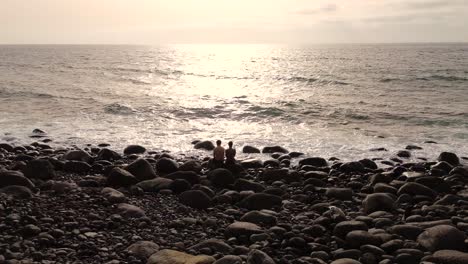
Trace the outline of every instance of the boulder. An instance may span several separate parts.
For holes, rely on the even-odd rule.
[[[200,190],[191,190],[184,192],[179,195],[179,199],[181,203],[190,207],[198,209],[206,209],[212,206],[212,199],[204,192]]]
[[[116,167],[112,169],[107,177],[107,184],[111,186],[124,187],[128,187],[137,183],[138,182],[136,178],[129,172],[120,168]]]
[[[424,247],[430,251],[434,251],[446,249],[455,250],[465,250],[465,244],[464,242],[466,237],[465,233],[454,227],[449,225],[440,225],[428,228],[422,233],[418,236],[417,241],[420,245]]]
[[[200,163],[198,161],[194,160],[189,160],[184,163],[179,167],[179,171],[192,171],[196,173],[200,173],[202,169],[202,167]]]
[[[208,172],[207,177],[211,182],[213,186],[220,188],[225,188],[235,183],[235,179],[233,175],[229,170],[222,168],[218,168]]]
[[[103,148],[98,152],[96,160],[103,160],[112,161],[119,160],[122,158],[120,154],[107,148]]]
[[[277,224],[277,218],[274,216],[270,214],[261,211],[253,210],[255,211],[250,211],[243,215],[240,219],[240,221],[253,223],[259,225],[270,225],[272,226]]]
[[[310,158],[306,158],[299,161],[299,166],[303,166],[308,165],[316,167],[324,167],[328,166],[328,165],[327,161],[323,158],[319,157],[308,157]]]
[[[246,261],[246,264],[275,264],[275,261],[269,256],[264,252],[257,249],[253,249],[249,254]]]
[[[214,142],[208,141],[203,141],[196,143],[194,146],[195,149],[202,149],[207,150],[209,151],[214,150],[215,146],[213,143]]]
[[[234,189],[238,191],[248,191],[261,192],[265,190],[265,188],[262,184],[244,179],[238,179],[234,184]]]
[[[156,174],[151,164],[145,159],[137,159],[137,160],[125,167],[124,169],[132,174],[137,180],[138,181],[143,181],[152,179],[156,178]]]
[[[340,165],[339,170],[346,173],[356,173],[365,171],[365,168],[363,164],[359,162],[347,162]]]
[[[468,253],[463,252],[454,250],[440,250],[435,252],[432,256],[430,256],[427,260],[433,263],[442,264],[467,264],[468,262]]]
[[[103,188],[103,189],[101,192],[106,198],[109,202],[114,203],[122,203],[126,201],[126,198],[124,194],[112,188],[106,187],[107,188]]]
[[[245,198],[241,201],[239,205],[244,208],[246,208],[250,210],[254,210],[271,209],[275,207],[281,206],[282,202],[282,198],[278,196],[264,193],[254,193]]]
[[[248,169],[262,168],[264,165],[264,163],[259,159],[245,159],[247,160],[242,160],[240,163],[243,168]]]
[[[23,170],[24,176],[31,179],[35,179],[48,180],[55,178],[56,174],[54,168],[54,167],[48,160],[40,159],[35,159],[37,160],[33,160],[29,161],[25,168]]]
[[[330,263],[333,264],[360,264],[362,263],[354,259],[348,258],[339,258],[341,259],[334,260],[334,261]]]
[[[0,170],[0,188],[8,186],[15,185],[24,186],[30,189],[34,189],[34,184],[20,172],[18,171],[4,171]]]
[[[423,228],[413,225],[405,224],[401,224],[403,225],[395,225],[389,228],[388,232],[401,236],[407,239],[414,240],[418,239],[417,238],[424,230]]]
[[[214,264],[242,264],[243,262],[242,258],[238,256],[232,255],[227,255],[217,260]]]
[[[2,188],[0,188],[0,194],[5,194],[12,197],[19,199],[25,199],[32,198],[33,195],[32,190],[24,186],[16,185],[10,185]]]
[[[140,207],[125,203],[119,203],[117,207],[118,214],[128,218],[138,218],[145,217],[145,213],[143,209],[140,208]]]
[[[90,171],[92,167],[92,166],[88,164],[89,163],[83,161],[69,160],[64,163],[63,168],[64,171],[75,173],[86,173]]]
[[[262,149],[262,153],[284,153],[286,154],[290,152],[284,148],[280,146],[267,146]]]
[[[164,249],[155,253],[148,258],[147,264],[211,264],[216,261],[213,257],[209,256],[201,255],[196,256],[192,255],[182,252],[168,249]]]
[[[135,185],[136,186],[142,189],[143,191],[148,192],[159,192],[160,190],[167,189],[171,189],[171,185],[173,182],[173,180],[165,178],[159,177],[154,179],[140,182]]]
[[[379,237],[372,234],[366,231],[362,230],[355,230],[346,234],[345,240],[348,246],[352,248],[359,248],[364,245],[377,245],[381,244],[381,241]]]
[[[138,241],[126,248],[126,251],[133,255],[146,260],[147,259],[153,254],[159,250],[159,246],[155,243],[151,241]]]
[[[126,147],[123,152],[125,155],[138,154],[142,154],[146,152],[146,148],[142,146],[138,145],[130,145]]]
[[[229,245],[224,242],[224,241],[217,239],[209,239],[201,242],[189,248],[189,250],[194,250],[198,251],[205,248],[208,248],[217,253],[228,254],[232,252],[233,248]]]
[[[421,195],[431,197],[433,198],[437,196],[437,193],[429,188],[421,184],[413,182],[409,182],[404,184],[404,185],[400,187],[397,194],[399,195],[404,194],[408,194],[413,196],[416,195]]]
[[[458,166],[460,163],[458,156],[456,154],[449,152],[441,152],[437,159],[439,161],[444,161],[452,165],[453,166]]]
[[[192,185],[198,184],[200,181],[200,176],[196,173],[192,171],[178,171],[169,174],[164,177],[173,180],[185,180],[191,184]]]
[[[339,223],[335,225],[333,232],[334,235],[344,238],[349,232],[356,230],[360,230],[367,231],[368,227],[366,223],[361,221],[357,221],[351,220],[353,221],[344,221]]]
[[[7,143],[0,143],[0,149],[3,149],[8,152],[12,152],[14,149],[15,148],[11,145]]]
[[[177,171],[179,166],[177,162],[171,159],[164,157],[159,159],[158,159],[156,163],[156,171],[161,174],[169,174]]]
[[[246,145],[246,146],[243,147],[242,152],[248,154],[257,153],[261,153],[261,152],[258,148],[251,146]]]
[[[187,180],[181,179],[175,179],[169,184],[169,188],[174,194],[178,194],[182,193],[191,189],[192,185]]]
[[[89,162],[92,158],[92,156],[87,152],[83,150],[71,150],[69,151],[63,155],[63,159],[71,161],[76,161]]]
[[[359,164],[360,163],[366,168],[374,170],[378,169],[378,167],[376,163],[372,160],[368,159],[361,159],[363,160],[359,160]]]
[[[245,236],[249,237],[251,236],[249,235],[262,233],[262,231],[261,227],[255,224],[247,222],[240,222],[236,221],[228,226],[227,228],[226,226],[225,233],[226,237],[236,237]]]
[[[265,180],[267,182],[271,182],[284,180],[288,178],[289,174],[289,170],[287,169],[266,169],[261,175],[260,173],[260,178],[261,180]]]
[[[368,214],[372,213],[376,211],[390,211],[394,209],[395,205],[395,200],[389,195],[385,193],[373,193],[373,194],[366,195],[368,196],[363,200],[362,204],[363,206],[363,211]]]
[[[342,200],[351,200],[353,196],[353,190],[349,188],[327,188],[326,193],[325,193],[327,197]]]

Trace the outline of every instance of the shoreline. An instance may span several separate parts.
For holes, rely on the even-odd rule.
[[[468,176],[467,161],[452,153],[441,154],[438,160],[411,162],[404,158],[412,149],[399,153],[401,162],[379,166],[369,158],[343,163],[338,160],[304,156],[280,148],[270,149],[267,160],[253,159],[241,162],[236,168],[210,170],[208,161],[211,151],[198,157],[173,156],[169,153],[148,151],[140,146],[133,145],[118,153],[103,145],[81,149],[69,147],[55,149],[43,142],[24,146],[0,145],[0,262],[15,263],[64,263],[174,263],[181,259],[195,263],[383,263],[417,263],[422,260],[435,263],[445,263],[468,260],[468,248],[465,241],[468,230]]]

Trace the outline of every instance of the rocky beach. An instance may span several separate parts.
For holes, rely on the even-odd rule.
[[[237,151],[251,156],[228,168],[212,169],[209,161],[213,145],[211,141],[194,142],[194,148],[205,150],[204,155],[190,157],[152,150],[138,145],[130,145],[123,150],[115,150],[107,144],[91,145],[80,148],[75,146],[59,147],[48,145],[51,140],[40,129],[32,132],[38,141],[28,145],[0,144],[0,263],[69,263],[230,264],[312,263],[355,264],[401,264],[422,263],[459,264],[468,263],[468,199],[466,158],[450,152],[442,152],[436,160],[409,161],[413,151],[423,146],[409,145],[387,160],[369,158],[343,163],[337,158],[308,157],[299,152],[291,152],[280,146],[263,147],[245,146]]]

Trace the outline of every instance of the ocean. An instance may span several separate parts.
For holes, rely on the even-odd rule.
[[[232,140],[239,151],[244,145],[263,146],[280,145],[291,151],[300,151],[310,156],[335,157],[346,160],[355,160],[366,157],[389,158],[409,144],[420,146],[424,149],[413,151],[413,160],[421,157],[434,158],[440,151],[452,151],[462,156],[468,156],[468,44],[415,44],[282,46],[278,45],[178,45],[146,46],[36,45],[0,46],[0,141],[26,145],[39,139],[29,137],[34,128],[45,130],[53,141],[49,144],[63,146],[109,143],[113,149],[121,150],[128,144],[140,144],[152,150],[167,150],[178,154],[185,153],[189,155],[209,154],[193,150],[192,140]],[[371,148],[384,148],[388,151],[371,152]]]

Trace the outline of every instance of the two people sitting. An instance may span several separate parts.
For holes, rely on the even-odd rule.
[[[221,140],[217,140],[215,145],[217,145],[213,151],[213,167],[218,168],[229,167],[235,164],[236,160],[235,161],[236,151],[233,147],[233,143],[231,140],[228,144],[229,148],[227,149],[221,146]]]

